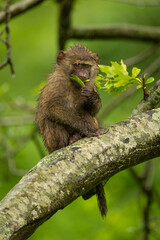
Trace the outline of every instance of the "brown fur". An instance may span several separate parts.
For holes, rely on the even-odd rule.
[[[50,76],[46,85],[40,94],[36,119],[39,128],[46,147],[48,149],[49,153],[73,143],[83,137],[97,136],[106,132],[99,128],[97,120],[94,118],[101,106],[101,101],[95,86],[94,84],[95,78],[98,72],[98,67],[99,59],[98,55],[93,53],[82,45],[75,45],[67,50],[60,52],[57,58],[57,64],[55,70]],[[85,86],[81,88],[75,82],[71,81],[70,77],[73,72],[75,74],[84,80],[89,76],[89,82],[85,83]]]
[[[65,51],[59,60],[57,56],[57,65],[54,71],[50,76],[48,82],[42,91],[39,98],[38,109],[36,119],[39,128],[44,141],[46,147],[50,153],[60,148],[67,146],[70,142],[70,138],[73,138],[73,135],[78,133],[81,137],[88,136],[92,136],[99,135],[102,131],[98,131],[99,127],[97,122],[94,117],[97,112],[99,111],[101,104],[100,98],[94,85],[94,81],[98,71],[97,55],[91,52],[85,47],[80,45],[77,45]],[[91,68],[90,81],[86,83],[86,86],[82,88],[78,87],[70,80],[70,76],[72,71],[72,65],[77,61],[82,62],[86,62],[92,66]]]

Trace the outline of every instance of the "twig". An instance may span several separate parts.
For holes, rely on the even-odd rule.
[[[44,1],[45,0],[24,0],[22,1],[21,1],[11,5],[10,8],[10,12],[11,18],[12,18],[26,11],[27,11],[32,8],[38,5]],[[5,13],[6,12],[2,11],[0,13],[0,23],[4,22],[5,20]]]
[[[144,222],[144,231],[143,240],[147,240],[149,239],[149,235],[151,231],[150,225],[150,221],[149,216],[150,218],[151,205],[153,200],[152,195],[152,189],[148,190],[148,191],[146,195],[147,197],[147,202],[145,207],[144,210],[143,214]]]
[[[159,105],[160,99],[160,80],[158,80],[152,88],[148,91],[149,97],[145,101],[143,100],[140,102],[136,108],[136,109],[133,110],[132,115],[135,115],[142,112],[153,109],[153,108],[157,107],[158,103]]]
[[[148,194],[148,190],[149,192],[152,187],[153,177],[151,179],[150,174],[150,172],[152,168],[152,162],[150,161],[146,163],[145,166],[145,171],[146,171],[144,175],[144,173],[139,175],[136,172],[133,168],[130,168],[129,171],[133,178],[134,178],[141,188],[144,194]],[[150,166],[150,169],[147,167]],[[154,172],[151,173],[154,175]]]
[[[144,182],[142,181],[143,186],[144,184],[145,194],[147,198],[147,202],[145,207],[144,208],[143,214],[144,222],[144,233],[143,240],[147,240],[149,239],[149,235],[151,231],[150,222],[150,217],[151,207],[153,200],[154,191],[153,186],[153,181],[154,171],[152,171],[153,167],[153,162],[150,161],[145,164],[145,170],[143,174],[142,175],[143,180],[144,178]]]
[[[143,172],[142,175],[138,175],[134,169],[132,168],[130,168],[129,171],[133,178],[134,178],[141,188],[142,192],[145,194],[147,194],[148,190],[152,188],[153,196],[156,201],[156,202],[160,207],[160,198],[159,194],[155,188],[152,184],[153,177],[154,176],[150,176],[150,172],[151,173],[149,169],[147,170],[149,170],[148,175],[148,177],[144,177],[144,176]],[[150,160],[149,163],[144,164],[145,171],[147,169],[145,168],[151,167],[152,169],[151,164],[152,164]],[[151,174],[153,175],[153,173]]]
[[[10,2],[12,0],[7,0],[6,5],[6,10],[5,8],[6,14],[6,39],[7,53],[8,63],[10,66],[11,72],[14,77],[15,74],[12,61],[11,52],[10,37],[10,30],[9,26],[10,18],[11,15],[9,10]]]
[[[4,11],[5,13],[5,26],[0,33],[0,36],[5,32],[6,32],[6,37],[4,41],[4,39],[0,37],[0,39],[1,42],[6,45],[7,51],[7,59],[0,65],[0,69],[1,69],[8,65],[9,64],[11,71],[13,77],[15,73],[14,70],[12,60],[11,53],[10,36],[10,30],[9,26],[10,18],[10,13],[9,9],[10,3],[11,0],[6,0],[6,6]]]
[[[58,24],[59,24],[58,28],[59,32],[58,37],[59,49],[62,50],[64,49],[65,42],[67,41],[68,37],[68,30],[70,29],[71,15],[71,11],[73,6],[74,0],[59,0],[59,19]]]
[[[145,79],[143,75],[142,80],[142,84],[143,94],[144,98],[142,99],[146,100],[149,96],[149,95],[146,90]]]
[[[4,41],[4,39],[0,37],[0,41],[4,44],[6,45],[7,43],[5,39]]]
[[[5,31],[5,26],[0,32],[0,37]]]
[[[8,60],[6,60],[0,65],[0,69],[1,69],[7,65],[8,64]]]
[[[143,214],[144,226],[143,230],[144,232],[143,236],[143,240],[148,240],[149,235],[151,231],[150,225],[150,221],[149,218],[151,209],[151,205],[153,201],[153,195],[154,193],[152,185],[152,179],[154,178],[150,178],[150,171],[152,168],[148,168],[149,165],[151,167],[151,161],[148,161],[145,166],[147,166],[145,169],[146,172],[142,175],[138,175],[133,168],[130,168],[129,170],[131,174],[137,182],[139,185],[141,189],[145,195],[147,199],[147,202],[143,210]]]

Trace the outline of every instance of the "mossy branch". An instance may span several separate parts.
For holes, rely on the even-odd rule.
[[[114,125],[109,128],[107,133],[98,137],[87,138],[67,147],[57,151],[41,160],[37,165],[24,176],[21,180],[8,194],[0,203],[0,239],[6,240],[9,239],[26,239],[35,231],[37,227],[49,218],[60,209],[62,209],[74,200],[85,193],[103,180],[107,180],[117,173],[123,170],[147,160],[160,155],[160,108],[146,112]]]

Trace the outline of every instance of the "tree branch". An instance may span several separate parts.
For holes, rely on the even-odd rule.
[[[11,52],[10,36],[10,25],[9,27],[10,19],[11,15],[9,9],[10,5],[10,1],[12,0],[7,0],[6,9],[5,8],[6,20],[6,27],[5,25],[6,33],[6,39],[5,43],[6,41],[7,53],[7,59],[8,63],[10,66],[11,72],[13,77],[15,74],[14,69],[12,61]]]
[[[67,39],[67,33],[69,28],[70,30],[71,20],[71,13],[73,6],[74,0],[59,0],[59,11],[58,28],[58,38],[59,50],[63,50],[64,48],[65,43]]]
[[[137,55],[129,58],[125,60],[124,61],[124,62],[128,67],[139,63],[143,61],[150,56],[156,51],[157,51],[160,45],[158,44],[154,44],[152,45],[147,48],[142,52],[141,52]]]
[[[10,19],[10,10],[9,12],[10,5],[10,1],[12,0],[6,0],[6,6],[4,11],[5,17],[5,25],[1,32],[0,33],[0,40],[2,43],[6,45],[7,51],[7,59],[0,65],[0,69],[1,69],[9,64],[11,71],[13,77],[15,73],[14,74],[14,69],[12,61],[11,52],[10,35],[10,25],[9,27]],[[5,31],[6,35],[5,40],[2,38],[1,37],[1,36]]]
[[[147,41],[158,42],[160,41],[160,27],[142,25],[126,24],[116,24],[114,25],[110,25],[105,27],[89,28],[73,28],[73,27],[68,30],[68,38],[84,39],[104,39],[109,38],[107,39],[114,38],[126,38],[130,39]]]
[[[138,1],[134,2],[136,1],[121,0],[108,0],[111,2],[115,2],[128,4],[133,5],[144,7],[153,7],[160,6],[160,2],[154,1],[152,0],[152,3],[151,1],[147,3],[146,3],[143,1]]]
[[[10,6],[9,13],[10,11],[11,18],[12,18],[30,9],[43,2],[45,0],[25,0],[18,2]],[[5,11],[1,11],[0,14],[0,23],[4,22],[5,20]]]
[[[79,141],[74,144],[55,152],[41,160],[36,166],[25,175],[22,179],[8,194],[0,203],[0,236],[4,239],[25,239],[33,233],[37,227],[49,218],[60,209],[62,209],[78,197],[87,192],[103,180],[108,180],[115,174],[123,170],[147,160],[160,155],[160,109],[156,109],[131,118],[127,120],[114,125],[109,128],[107,133],[98,137],[88,139],[88,138]]]

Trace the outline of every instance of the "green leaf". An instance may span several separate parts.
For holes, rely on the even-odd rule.
[[[133,66],[132,73],[132,78],[136,78],[139,74],[141,71],[141,69],[134,67]]]
[[[124,64],[123,60],[121,60],[121,64],[112,61],[110,66],[103,65],[99,65],[100,74],[96,77],[95,84],[99,89],[102,89],[109,94],[119,94],[124,91],[129,87],[135,83],[138,83],[137,89],[142,88],[142,84],[144,76],[141,78],[137,77],[141,71],[142,70],[136,67],[132,68],[132,73],[130,76],[127,70],[127,66]],[[146,84],[148,84],[154,81],[154,78],[150,77],[152,78],[147,79]]]
[[[143,78],[145,78],[147,74],[146,72],[143,76]]]
[[[127,71],[127,67],[124,63],[122,59],[121,60],[121,64],[124,70]]]
[[[116,63],[118,62],[112,62],[111,60],[112,68],[112,72],[114,69],[114,73],[120,75],[124,75],[125,76],[126,75],[127,77],[128,73],[127,68],[125,64],[124,64],[122,60],[121,61],[121,62],[123,65]]]
[[[100,85],[99,81],[95,81],[95,85],[98,89],[102,89],[101,84]]]
[[[110,66],[102,65],[98,65],[101,72],[106,72],[104,73],[109,72]]]
[[[138,89],[142,88],[142,85],[139,85],[135,88]]]
[[[155,80],[153,79],[155,78],[152,77],[148,78],[145,82],[145,84],[148,84],[153,82]]]
[[[120,87],[125,86],[128,82],[128,81],[121,79],[123,80],[120,80],[114,84],[114,87]]]
[[[73,74],[72,74],[70,78],[72,80],[78,83],[81,87],[85,86],[84,82],[77,76]]]
[[[104,76],[98,75],[95,80],[96,81],[106,81],[106,78],[102,77]]]

